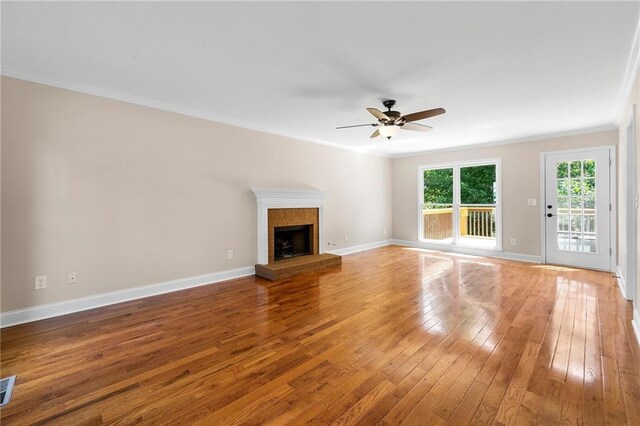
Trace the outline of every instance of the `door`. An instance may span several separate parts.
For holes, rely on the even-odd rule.
[[[418,175],[419,183],[419,213],[419,240],[429,243],[445,244],[493,250],[501,248],[500,205],[500,159],[488,160],[440,165],[420,166]]]
[[[610,270],[611,254],[611,243],[610,226],[611,216],[610,193],[610,153],[608,149],[596,149],[591,151],[578,151],[545,155],[545,199],[544,210],[546,263],[604,270]]]

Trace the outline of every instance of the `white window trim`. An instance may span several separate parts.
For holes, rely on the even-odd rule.
[[[460,168],[472,166],[491,165],[496,165],[496,248],[483,248],[482,251],[493,252],[503,252],[502,235],[502,175],[501,158],[490,158],[488,159],[431,164],[423,164],[418,166],[417,177],[417,201],[418,241],[422,243],[427,243],[430,245],[446,247],[476,248],[476,247],[459,243],[459,219],[460,197],[459,178]],[[424,181],[423,176],[425,170],[442,169],[445,168],[453,168],[453,213],[455,220],[453,220],[453,236],[451,243],[445,243],[423,238],[423,227],[422,214],[424,199]]]

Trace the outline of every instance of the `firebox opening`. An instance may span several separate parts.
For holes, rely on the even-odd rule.
[[[312,249],[311,245],[312,241],[312,225],[301,225],[297,226],[274,227],[274,260],[280,260],[293,257],[312,254]]]

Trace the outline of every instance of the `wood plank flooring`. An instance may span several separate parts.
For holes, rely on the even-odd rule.
[[[622,299],[614,279],[607,273],[560,268],[391,246],[343,257],[343,266],[273,282],[253,276],[1,330],[2,375],[18,374],[12,402],[0,412],[2,424],[241,424],[536,424],[640,424],[640,349],[632,330],[630,304]]]

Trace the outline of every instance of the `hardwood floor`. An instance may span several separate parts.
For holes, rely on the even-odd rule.
[[[18,374],[12,402],[1,412],[2,424],[134,424],[260,424],[379,424],[640,424],[640,350],[632,329],[630,304],[622,299],[614,279],[607,273],[559,268],[396,247],[387,247],[344,257],[342,267],[276,282],[250,277],[9,328],[2,331],[2,375]]]

